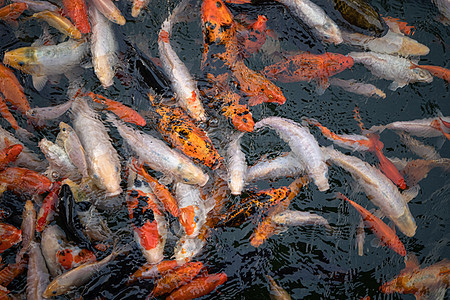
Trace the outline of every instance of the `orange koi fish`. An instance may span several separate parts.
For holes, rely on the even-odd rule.
[[[81,33],[85,34],[91,32],[90,23],[89,25],[87,14],[87,8],[85,0],[63,0],[63,5],[65,14],[72,20]]]
[[[19,110],[22,114],[26,114],[30,107],[29,103],[25,96],[23,88],[11,70],[0,63],[0,91],[3,95],[5,100],[9,102]]]
[[[0,150],[0,170],[2,170],[10,163],[16,160],[16,159],[22,151],[23,149],[23,145],[19,144],[9,145],[9,142],[7,138],[5,138],[5,144],[7,145],[4,149]]]
[[[142,165],[138,166],[136,161],[134,159],[131,166],[135,172],[142,176],[150,187],[153,193],[159,201],[163,204],[165,209],[171,213],[174,217],[178,217],[179,215],[178,203],[174,197],[167,188],[167,187],[161,184],[154,178],[147,173]]]
[[[376,148],[375,155],[376,155],[380,163],[379,167],[382,172],[393,182],[401,189],[403,190],[407,188],[406,182],[404,178],[400,173],[399,171],[391,161],[387,158],[385,156],[381,150],[377,147]]]
[[[174,147],[178,149],[189,157],[195,161],[203,164],[213,169],[217,168],[222,164],[223,159],[217,151],[206,133],[193,122],[181,108],[177,107],[170,107],[160,104],[156,105],[153,105],[154,111],[149,113],[153,116],[152,118],[155,122],[158,130],[166,141]]]
[[[329,87],[328,78],[345,70],[345,69],[353,67],[354,62],[352,57],[340,54],[327,52],[323,54],[318,54],[302,53],[295,55],[286,57],[285,60],[268,66],[262,71],[268,78],[282,82],[290,83],[295,82],[316,80],[319,86],[324,87]]]
[[[380,240],[382,244],[387,246],[402,256],[406,256],[406,251],[403,244],[392,229],[388,226],[380,219],[372,214],[364,208],[358,204],[349,199],[340,193],[336,193],[336,196],[340,199],[348,201],[361,215],[365,223],[371,230]]]
[[[96,256],[92,251],[85,249],[81,249],[77,247],[72,248],[74,249],[69,248],[61,250],[58,250],[56,255],[58,263],[66,270],[70,270],[75,268],[85,263],[92,263],[96,261]]]
[[[41,233],[44,229],[50,222],[53,218],[54,213],[58,203],[59,197],[59,191],[61,186],[61,182],[55,182],[52,187],[49,194],[44,199],[36,219],[36,231]]]
[[[153,264],[147,263],[140,267],[137,271],[132,274],[127,282],[129,284],[134,282],[140,279],[152,279],[164,275],[178,266],[177,260],[165,260],[155,265]]]
[[[94,101],[101,104],[105,105],[107,110],[112,112],[125,122],[131,123],[140,126],[145,126],[146,122],[144,118],[137,112],[133,109],[117,101],[111,100],[101,95],[90,92],[86,94]]]
[[[26,194],[28,195],[41,194],[49,191],[52,186],[52,181],[45,176],[37,172],[28,169],[16,167],[10,167],[0,172],[0,186],[4,187],[8,190],[10,190],[18,194]]]
[[[445,80],[445,81],[450,82],[450,70],[439,66],[427,65],[419,65],[412,63],[410,68],[413,69],[418,68],[426,70],[432,74],[433,76],[438,77]]]
[[[165,294],[170,293],[177,288],[189,282],[196,276],[197,276],[203,267],[203,262],[189,262],[166,273],[163,277],[159,279],[155,282],[155,286],[151,294],[149,294],[153,297],[157,297]]]
[[[4,119],[8,121],[10,123],[11,127],[15,129],[15,130],[19,130],[20,127],[14,117],[9,110],[5,101],[1,94],[0,95],[0,113]]]
[[[381,291],[386,294],[390,294],[395,292],[403,294],[414,294],[417,299],[443,299],[446,289],[448,289],[450,285],[450,262],[445,259],[428,267],[420,268],[417,258],[414,254],[408,253],[407,257],[405,260],[405,268],[392,280],[383,284],[380,288]]]
[[[17,19],[28,7],[28,5],[24,3],[13,3],[0,8],[0,20],[3,20],[8,23],[12,25],[17,26]]]
[[[272,221],[272,217],[285,210],[289,207],[291,201],[299,192],[302,187],[308,183],[305,178],[301,177],[290,184],[288,188],[291,192],[287,194],[287,197],[270,209],[267,217],[263,221],[259,223],[257,228],[250,238],[250,242],[252,246],[257,247],[263,244],[265,240],[266,240],[276,233],[277,226]]]
[[[267,34],[268,30],[266,29],[267,17],[263,15],[258,15],[258,19],[251,24],[247,26],[242,25],[238,24],[237,39],[239,45],[242,45],[241,54],[244,58],[248,57],[259,50],[263,45],[266,41]]]
[[[165,299],[169,300],[179,300],[192,299],[200,297],[209,294],[219,286],[226,282],[228,276],[224,273],[219,273],[217,274],[210,274],[193,279],[192,281],[183,286],[179,288],[171,294]]]
[[[22,234],[21,230],[11,225],[4,223],[0,223],[0,236],[1,240],[0,247],[0,253],[2,253],[14,245],[20,242],[22,238]]]
[[[386,23],[393,32],[406,34],[411,36],[414,35],[416,28],[413,26],[409,26],[407,22],[402,21],[401,22],[399,18],[395,18],[387,16],[388,17],[382,17]]]

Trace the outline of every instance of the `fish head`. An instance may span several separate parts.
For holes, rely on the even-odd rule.
[[[312,177],[314,182],[317,187],[318,187],[319,191],[326,191],[330,188],[328,180],[328,169],[327,165],[324,163],[319,167],[315,168],[309,172],[310,176],[311,179]]]
[[[106,88],[112,85],[115,73],[114,66],[113,68],[114,63],[110,60],[115,60],[110,57],[112,55],[103,55],[99,56],[95,56],[93,59],[94,68],[95,72],[103,87]]]
[[[8,161],[12,161],[21,153],[23,149],[23,145],[19,144],[16,144],[11,146],[7,149],[6,154],[8,158]]]
[[[178,169],[182,170],[182,177],[180,178],[180,182],[187,184],[189,184],[203,186],[208,182],[209,178],[208,174],[203,173],[203,171],[195,165],[191,163],[184,163],[182,167]]]
[[[12,50],[5,53],[4,56],[3,63],[26,73],[31,74],[38,75],[40,72],[40,65],[37,59],[36,54],[36,50],[32,47],[25,47],[13,50]]]
[[[244,187],[245,181],[243,180],[241,171],[232,170],[230,173],[230,176],[228,182],[229,187],[232,195],[240,195]]]
[[[410,237],[414,236],[416,231],[417,227],[416,223],[407,206],[406,206],[402,215],[398,217],[388,216],[395,224],[399,229],[400,231],[409,237]]]
[[[100,155],[95,159],[101,161],[96,164],[90,164],[93,168],[92,173],[92,177],[95,184],[101,189],[106,190],[106,197],[113,197],[118,195],[123,192],[120,186],[120,166],[113,164],[109,163],[109,153],[108,154]],[[104,158],[106,155],[108,158]],[[104,163],[100,162],[104,160]]]
[[[254,31],[258,31],[261,33],[263,33],[266,29],[266,24],[268,19],[266,16],[262,15],[258,15],[258,18],[252,26],[251,26]]]
[[[340,30],[335,23],[330,20],[326,20],[323,24],[317,26],[316,29],[321,33],[323,38],[326,42],[333,43],[336,45],[341,44],[343,41],[342,35]]]
[[[233,17],[230,11],[222,0],[205,0],[202,5],[201,12],[201,16],[205,41],[208,44],[221,41],[223,38],[225,32],[232,27],[235,26],[234,22]]]
[[[426,70],[418,68],[414,68],[416,69],[411,69],[413,82],[418,82],[431,83],[433,80],[433,76]]]

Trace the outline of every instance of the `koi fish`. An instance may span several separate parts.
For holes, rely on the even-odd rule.
[[[45,172],[44,175],[54,180],[62,179],[62,177],[70,178],[74,180],[81,180],[82,176],[78,169],[72,162],[65,150],[63,148],[44,138],[40,141],[38,145],[41,150],[44,154],[48,162],[49,162],[49,166]]]
[[[194,279],[195,276],[197,276],[203,267],[203,262],[189,262],[185,264],[169,271],[159,279],[155,281],[155,286],[151,294],[152,297],[158,297],[164,294],[171,293],[172,291]]]
[[[22,247],[17,255],[20,259],[24,254],[28,252],[35,237],[36,221],[36,212],[34,208],[33,201],[27,200],[24,206],[22,217],[22,223],[21,227],[22,237]]]
[[[4,99],[0,93],[0,113],[2,116],[11,126],[13,128],[17,131],[18,131],[21,129],[18,124],[16,120],[9,110],[9,109]]]
[[[178,105],[186,111],[188,115],[196,121],[206,121],[206,116],[200,97],[200,93],[196,82],[185,65],[180,59],[170,44],[169,38],[172,33],[173,26],[178,20],[182,13],[186,13],[186,7],[189,1],[182,1],[172,12],[162,25],[159,33],[158,46],[162,67],[170,80],[174,91],[176,95]]]
[[[17,262],[8,264],[8,265],[1,270],[0,271],[0,285],[5,287],[9,285],[14,279],[24,272],[27,266],[28,260],[27,256],[26,256]]]
[[[388,159],[385,156],[381,150],[377,147],[375,153],[380,163],[380,170],[393,182],[397,185],[400,189],[405,190],[407,186],[405,180],[393,163]]]
[[[189,235],[185,234],[179,239],[174,249],[175,258],[178,264],[178,265],[182,265],[190,261],[191,259],[199,254],[206,244],[206,240],[207,234],[209,228],[205,223],[201,228],[198,235],[192,239]]]
[[[5,53],[3,61],[4,63],[22,71],[22,72],[33,75],[33,85],[38,91],[42,90],[48,79],[48,76],[62,74],[67,72],[80,65],[81,61],[88,54],[88,45],[86,41],[82,40],[71,40],[56,45],[32,47],[24,47],[9,51]],[[28,104],[28,106],[24,113],[30,109]]]
[[[289,206],[291,201],[300,191],[300,190],[307,182],[304,177],[300,177],[290,184],[288,188],[289,192],[285,194],[281,193],[274,193],[274,197],[280,197],[280,202],[268,210],[267,217],[260,222],[252,235],[251,234],[250,240],[251,246],[258,247],[263,244],[265,240],[269,238],[277,232],[278,227],[272,219],[278,214],[286,210]],[[275,202],[279,201],[275,198]]]
[[[301,174],[303,174],[305,169],[301,161],[291,152],[289,153],[283,153],[277,157],[269,160],[264,157],[256,162],[254,165],[249,167],[247,171],[246,182],[251,182],[257,180],[270,179],[274,179],[286,177],[295,177]]]
[[[66,102],[55,106],[45,107],[36,107],[31,109],[26,112],[26,115],[28,118],[30,120],[38,126],[42,126],[46,120],[52,120],[56,119],[60,117],[64,114],[72,107],[73,99]]]
[[[72,106],[73,116],[73,123],[74,129],[77,134],[82,145],[86,152],[86,158],[91,176],[98,187],[106,191],[106,196],[111,197],[119,195],[122,191],[120,184],[120,164],[117,152],[111,143],[110,138],[104,125],[98,118],[97,114],[90,108],[84,98],[77,97]]]
[[[164,258],[163,253],[165,242],[165,238],[167,230],[167,225],[164,217],[157,207],[155,201],[154,195],[139,190],[133,189],[130,190],[127,202],[130,217],[133,226],[135,239],[141,249],[143,254],[149,263],[158,263]]]
[[[28,169],[15,167],[10,167],[0,172],[0,185],[5,187],[8,190],[10,190],[18,194],[25,194],[30,195],[41,194],[49,191],[52,186],[52,181],[45,176],[37,172]]]
[[[341,31],[334,21],[330,19],[323,9],[314,3],[308,0],[277,0],[281,3],[287,7],[306,24],[313,29],[313,30],[322,40],[326,42],[333,43],[336,45],[341,44],[343,40],[341,35]]]
[[[0,151],[0,170],[3,170],[10,163],[15,161],[22,151],[23,149],[23,145],[19,144],[13,144],[15,145],[10,145],[4,148]],[[4,141],[7,145],[11,142],[8,141]]]
[[[73,21],[75,25],[83,34],[90,33],[91,30],[87,15],[87,8],[85,0],[63,0],[62,4],[63,4],[65,14]]]
[[[82,38],[81,33],[68,19],[64,17],[60,14],[58,12],[45,10],[34,14],[33,13],[32,17],[46,21],[48,24],[57,29],[62,33],[72,38],[78,40]]]
[[[15,107],[24,115],[30,108],[29,103],[24,93],[24,89],[23,88],[12,71],[4,65],[0,63],[0,90],[3,95],[4,99],[9,102]],[[6,52],[5,55],[6,58]]]
[[[270,298],[273,300],[289,300],[292,298],[291,297],[283,288],[279,286],[271,276],[267,275],[266,276],[267,280],[268,278],[270,289]]]
[[[386,94],[375,86],[367,83],[359,82],[353,79],[347,80],[336,78],[330,78],[329,81],[330,85],[338,86],[347,91],[368,97],[377,97],[385,99],[386,98]]]
[[[246,26],[238,24],[237,35],[237,40],[240,45],[242,45],[241,53],[242,57],[246,58],[257,52],[263,45],[266,41],[266,37],[269,32],[266,28],[266,24],[268,20],[267,16],[262,15],[258,15],[258,18],[252,23]]]
[[[22,240],[22,234],[21,230],[11,225],[4,223],[0,223],[0,235],[2,243],[0,245],[0,253],[2,253],[13,246],[14,245],[18,243]]]
[[[99,94],[95,94],[89,91],[86,95],[90,97],[94,101],[101,104],[105,105],[107,110],[112,112],[122,120],[125,122],[134,124],[140,126],[145,126],[146,122],[144,118],[137,112],[133,109],[117,101],[112,100],[105,97]]]
[[[439,167],[448,173],[450,170],[450,159],[444,158],[439,159],[424,160],[422,159],[412,160],[407,162],[402,171],[403,175],[404,174],[409,186],[414,186],[419,183],[422,179],[426,178],[429,172],[434,168]]]
[[[306,173],[314,182],[320,191],[325,191],[329,189],[327,166],[325,162],[325,159],[316,140],[306,127],[304,127],[290,120],[278,117],[268,117],[256,123],[255,128],[256,129],[267,127],[274,129],[283,140],[288,143],[292,151],[304,164]]]
[[[198,167],[188,158],[179,152],[175,151],[159,140],[149,135],[133,129],[129,127],[122,122],[109,115],[108,120],[117,128],[119,133],[137,155],[140,161],[146,163],[153,169],[173,176],[181,182],[184,182],[188,184],[197,184],[201,186],[205,185],[209,179],[208,175],[203,173],[203,171]]]
[[[92,263],[96,261],[96,257],[92,251],[85,249],[81,249],[77,247],[71,247],[65,248],[57,251],[56,255],[58,263],[61,265],[64,270],[70,270],[75,268],[83,264],[88,263]]]
[[[195,238],[199,233],[201,228],[206,221],[206,215],[208,211],[205,205],[205,201],[201,197],[198,187],[182,183],[177,183],[175,186],[175,195],[178,202],[180,213],[179,220],[184,229],[186,234],[191,238]]]
[[[36,232],[42,232],[46,225],[47,225],[52,221],[59,198],[59,191],[61,186],[61,182],[55,182],[52,187],[49,193],[44,199],[38,214],[36,224]]]
[[[367,210],[358,204],[349,199],[342,194],[337,192],[336,196],[340,199],[346,200],[348,202],[360,213],[364,221],[364,222],[379,239],[382,243],[390,248],[402,256],[406,256],[406,251],[403,244],[392,229],[388,226],[380,219],[372,214]]]
[[[409,253],[405,260],[405,268],[392,280],[383,284],[380,288],[381,291],[386,294],[390,294],[395,292],[403,294],[414,294],[417,299],[444,299],[446,291],[449,287],[450,280],[449,276],[450,272],[450,262],[446,259],[421,269],[417,258],[414,254]]]
[[[40,244],[32,241],[30,248],[29,255],[28,269],[27,274],[27,299],[43,299],[42,294],[50,282],[50,277],[49,272],[47,268],[45,260],[42,254]]]
[[[388,17],[383,17],[384,20],[389,27],[389,29],[396,33],[402,33],[410,36],[414,35],[416,28],[413,26],[409,26],[407,22],[402,21],[398,18],[395,18],[387,16]]]
[[[6,22],[15,26],[17,26],[17,19],[28,7],[28,5],[24,3],[13,3],[0,8],[0,20],[2,20]]]
[[[120,25],[124,25],[126,22],[125,18],[123,16],[120,11],[111,0],[92,0],[93,5],[94,4],[98,11],[100,11],[108,20],[112,22]]]
[[[231,140],[227,148],[227,161],[228,185],[233,195],[240,195],[245,185],[247,169],[247,165],[245,159],[245,155],[242,151],[240,144],[240,140],[244,133],[240,132],[231,137]]]
[[[432,82],[433,78],[431,74],[428,71],[420,69],[411,69],[411,62],[407,59],[400,57],[380,53],[370,52],[352,52],[348,54],[353,58],[356,63],[361,63],[372,72],[374,76],[393,81],[389,87],[390,89],[394,91],[407,85],[410,83],[421,82],[428,83]]]
[[[47,287],[43,294],[44,297],[47,298],[64,294],[74,288],[82,285],[86,283],[92,276],[100,271],[104,267],[116,258],[123,250],[118,249],[114,249],[112,253],[100,261],[89,263],[83,264],[55,278]]]
[[[143,177],[143,183],[148,185],[153,193],[159,201],[163,204],[165,209],[171,213],[175,217],[179,217],[179,211],[177,201],[171,193],[167,188],[167,187],[161,184],[153,177],[148,174],[142,165],[138,166],[134,160],[129,169]]]
[[[345,43],[375,52],[398,56],[397,55],[408,57],[409,56],[421,56],[426,55],[431,51],[428,47],[405,35],[388,30],[387,34],[379,38],[375,38],[357,33],[350,33],[342,30],[342,32]]]
[[[210,274],[198,277],[183,286],[182,286],[169,295],[166,299],[170,300],[183,299],[192,299],[200,297],[209,294],[219,286],[226,282],[228,276],[224,273],[220,273],[216,274]]]
[[[345,70],[345,69],[353,67],[353,58],[349,56],[345,56],[340,54],[327,52],[327,53],[316,55],[318,54],[302,53],[286,57],[285,60],[265,67],[263,72],[268,78],[282,82],[295,82],[316,80],[318,85],[325,88],[329,85],[328,78]]]
[[[322,150],[331,162],[348,171],[361,187],[371,201],[380,208],[383,213],[390,218],[399,229],[407,236],[414,236],[417,227],[405,200],[395,185],[380,171],[376,168],[356,157],[346,155],[336,150],[329,148],[322,148]]]
[[[331,228],[327,220],[323,217],[316,214],[311,213],[303,211],[285,210],[273,216],[272,219],[273,222],[279,225],[286,226],[293,226],[316,225],[322,225],[329,229]]]
[[[178,266],[177,260],[164,260],[157,264],[153,264],[147,263],[140,267],[137,271],[132,274],[127,282],[129,284],[134,282],[140,279],[152,279],[157,277],[161,277]]]
[[[57,6],[47,1],[43,1],[25,0],[12,0],[12,2],[17,3],[23,3],[27,4],[28,8],[31,12],[39,12],[47,10],[50,11],[60,11],[61,9]]]
[[[185,114],[183,110],[177,107],[170,107],[159,104],[154,104],[149,114],[156,124],[156,128],[167,142],[195,161],[203,164],[212,169],[216,169],[222,164],[223,159],[215,148],[212,142],[204,130],[200,128]],[[153,98],[149,95],[151,100]]]
[[[438,77],[445,80],[445,81],[450,82],[450,70],[439,66],[427,65],[419,65],[412,63],[411,64],[411,69],[419,68],[427,71],[431,73],[433,76]]]

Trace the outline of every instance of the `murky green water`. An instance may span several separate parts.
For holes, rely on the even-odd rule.
[[[270,275],[296,299],[357,299],[369,295],[373,299],[414,299],[411,295],[384,295],[378,290],[382,283],[393,278],[404,266],[403,259],[386,247],[372,247],[374,235],[366,231],[366,242],[364,246],[364,256],[358,256],[355,246],[355,237],[359,216],[356,210],[334,197],[338,190],[369,209],[374,207],[354,184],[349,174],[336,167],[329,167],[331,189],[324,193],[311,184],[292,201],[291,208],[316,213],[326,218],[334,229],[332,233],[320,227],[302,227],[292,228],[271,238],[257,249],[250,245],[249,238],[256,225],[249,221],[240,228],[224,228],[214,229],[203,252],[197,259],[206,265],[210,273],[225,271],[229,281],[204,299],[269,299],[268,286],[265,275]],[[331,87],[322,95],[316,94],[314,83],[278,84],[288,101],[283,105],[265,104],[250,108],[256,121],[268,116],[280,116],[300,122],[302,116],[314,118],[337,133],[359,133],[359,128],[353,117],[353,109],[358,105],[365,127],[397,121],[433,117],[438,109],[445,115],[450,115],[450,108],[448,84],[437,78],[430,84],[413,84],[393,92],[387,89],[390,82],[376,78],[361,65],[356,65],[337,77],[359,79],[372,83],[386,92],[386,99],[367,98],[346,92],[336,87]],[[434,169],[420,184],[420,193],[409,205],[418,227],[416,235],[410,238],[398,233],[408,252],[415,253],[424,267],[450,256],[450,224],[450,177],[439,169]],[[416,27],[413,38],[431,48],[430,54],[420,59],[420,63],[449,67],[449,29],[434,19],[439,12],[430,1],[368,1],[384,15],[399,18]],[[84,299],[140,299],[146,297],[153,287],[151,281],[144,281],[131,286],[124,285],[128,275],[146,261],[135,246],[133,251],[105,269],[86,286],[78,289],[68,299],[80,293]],[[251,19],[262,13],[268,16],[268,27],[277,31],[282,49],[318,52],[328,51],[345,54],[353,49],[347,46],[321,46],[307,32],[293,20],[284,7],[267,2],[260,5],[231,6],[234,14],[247,13]],[[119,6],[127,19],[127,24],[122,28],[117,28],[119,36],[125,35],[144,52],[154,56],[158,56],[156,36],[161,24],[177,3],[173,1],[152,1],[149,8],[137,19],[131,18],[129,1],[121,1]],[[202,38],[199,10],[187,22],[176,25],[171,44],[194,75],[201,81],[200,65]],[[264,131],[244,135],[242,146],[250,164],[265,154],[276,155],[290,148],[271,131]],[[105,92],[90,69],[85,72],[86,89],[120,100],[141,110],[147,107],[145,96],[128,87],[119,86],[119,81]],[[65,78],[56,85],[47,85],[40,94],[33,89],[30,78],[22,74],[21,78],[32,107],[58,104],[64,101],[68,82]],[[28,45],[41,34],[37,23],[28,20],[15,31],[19,39],[2,43],[2,51]],[[393,132],[386,132],[380,137],[384,144],[386,156],[414,157]],[[217,123],[211,122],[210,133],[216,147],[223,150],[223,136],[232,132],[224,120]],[[115,231],[129,225],[126,207],[117,211],[104,213]],[[247,65],[256,70],[271,62],[272,57],[262,54],[258,54],[247,61]],[[450,157],[450,145],[436,138],[424,139],[427,144],[438,146],[441,157]],[[50,127],[35,131],[37,136],[53,139],[58,130],[56,121]],[[26,278],[23,274],[10,285],[11,293],[21,293],[25,290]],[[276,187],[290,183],[290,178],[271,182],[258,182],[258,188]],[[123,158],[130,154],[116,134],[112,139]],[[172,233],[166,246],[166,257],[172,256],[176,238]],[[10,194],[4,201],[17,204],[19,213],[23,204]],[[322,146],[331,144],[315,130],[311,130]],[[370,153],[364,155],[352,153],[372,163],[377,162]],[[14,216],[9,222],[20,227],[20,220]],[[4,260],[12,260],[15,253],[5,253]],[[148,125],[144,131],[156,134]],[[132,235],[124,235],[133,244]],[[62,121],[71,121],[66,115]],[[25,120],[20,120],[22,126],[26,126]]]

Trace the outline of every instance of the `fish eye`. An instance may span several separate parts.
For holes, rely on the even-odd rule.
[[[197,216],[194,217],[194,221],[196,224],[199,220],[199,217]]]
[[[20,61],[19,60],[18,65],[22,67],[23,66],[26,64],[22,61]]]
[[[183,178],[183,181],[186,183],[190,181],[186,178]]]
[[[218,1],[216,3],[216,7],[219,8],[223,5]]]

